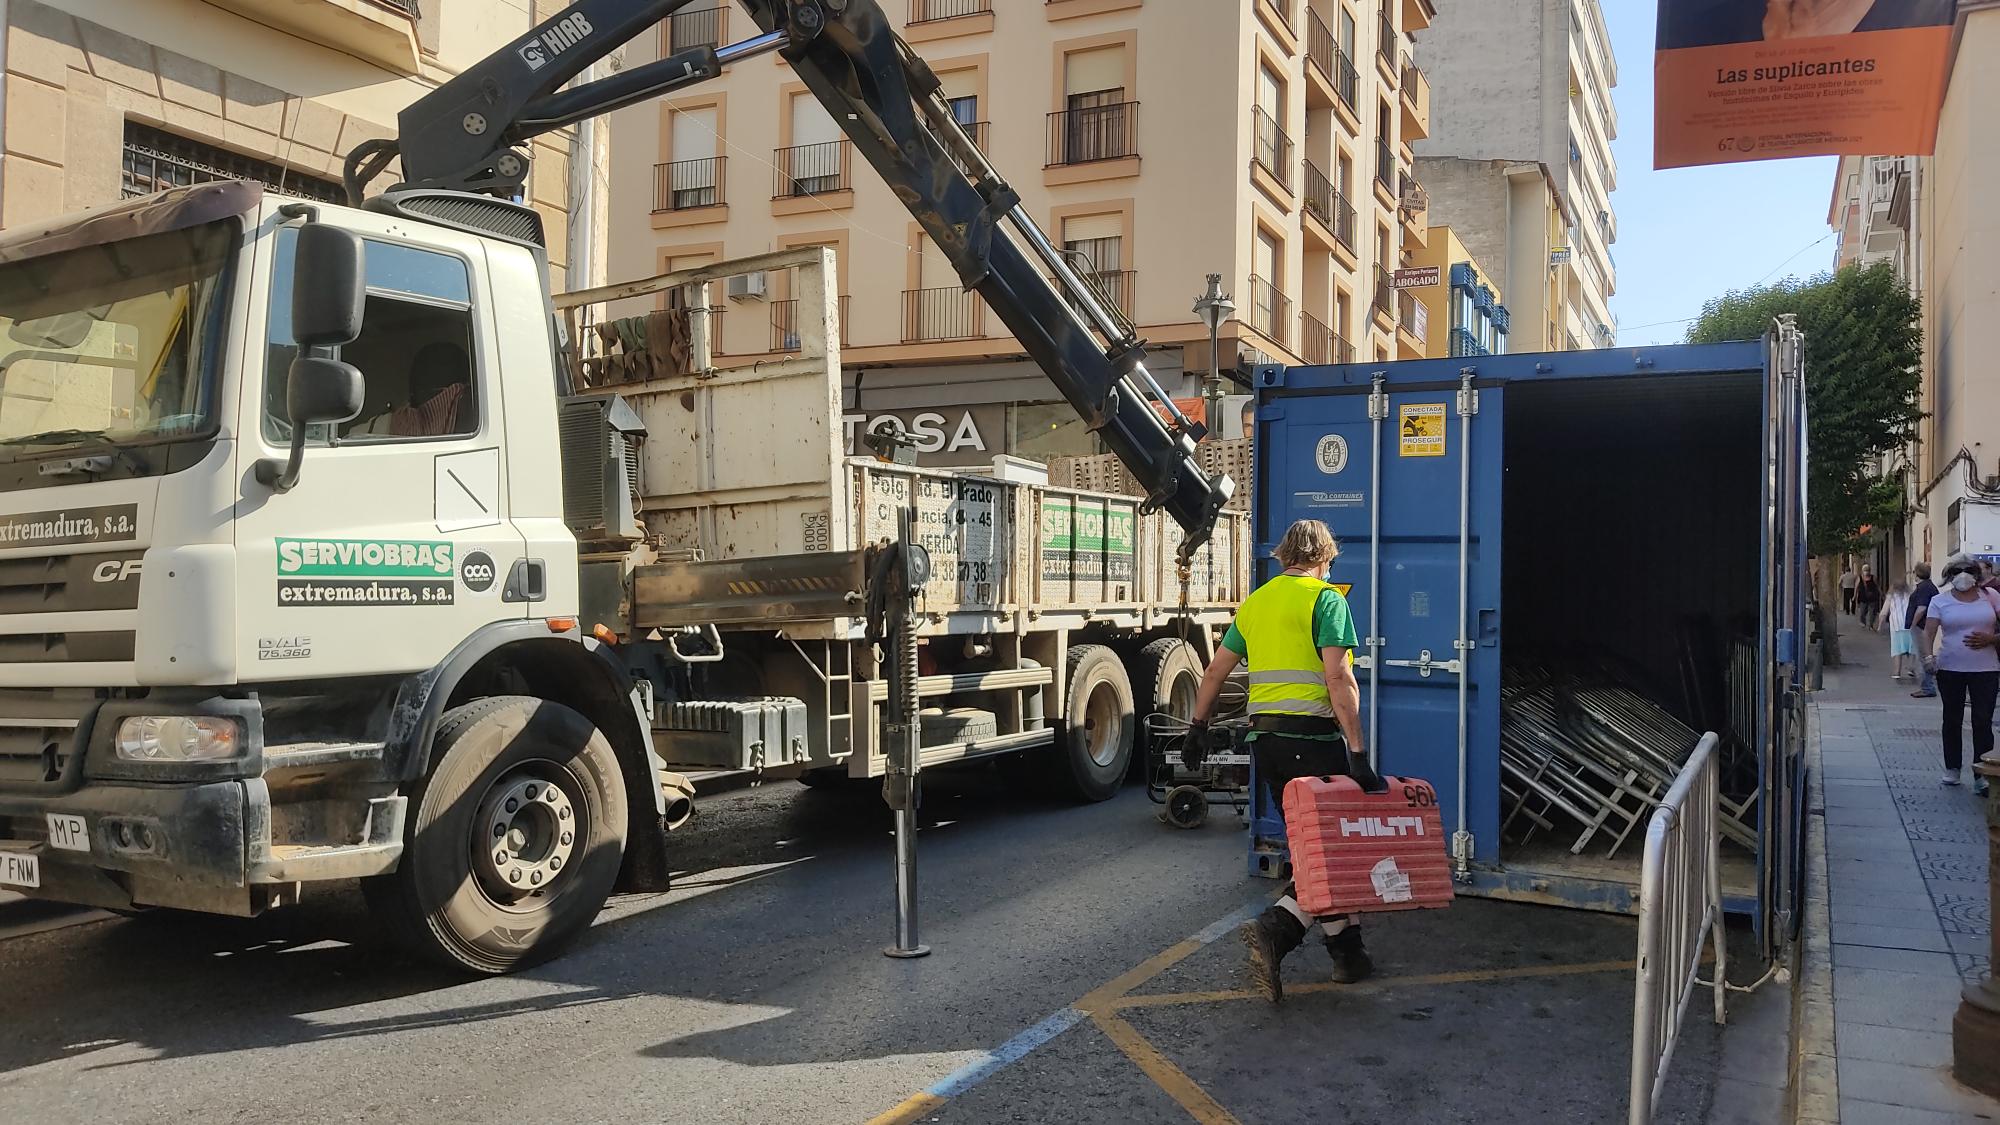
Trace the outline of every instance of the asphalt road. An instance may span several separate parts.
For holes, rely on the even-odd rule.
[[[930,775],[921,845],[923,932],[935,955],[911,962],[880,956],[891,931],[889,820],[874,793],[826,794],[785,783],[709,798],[676,841],[677,889],[616,900],[587,938],[558,961],[514,978],[467,981],[403,961],[374,938],[357,891],[343,887],[257,921],[167,916],[102,921],[0,941],[0,1120],[205,1121],[863,1122],[876,1118],[947,1121],[1594,1122],[1622,1119],[1630,1032],[1632,921],[1478,900],[1369,924],[1380,979],[1346,991],[1324,982],[1325,955],[1310,943],[1287,964],[1295,993],[1281,1010],[1246,995],[1230,918],[1271,897],[1273,885],[1245,877],[1242,834],[1226,814],[1194,833],[1161,826],[1140,790],[1087,808],[1021,799],[990,775]],[[1662,1121],[1700,1121],[1711,1101],[1717,1036],[1696,1018],[1683,1036]]]

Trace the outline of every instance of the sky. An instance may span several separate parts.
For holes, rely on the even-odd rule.
[[[1834,158],[1792,159],[1653,171],[1653,56],[1656,6],[1653,0],[1601,0],[1620,74],[1613,95],[1621,133],[1611,144],[1618,167],[1617,188],[1610,198],[1617,217],[1618,240],[1612,248],[1617,268],[1617,292],[1612,301],[1621,346],[1679,342],[1706,300],[1727,290],[1795,274],[1805,277],[1831,267],[1835,244],[1826,220],[1836,163]]]

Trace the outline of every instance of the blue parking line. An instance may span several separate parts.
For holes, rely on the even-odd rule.
[[[926,1089],[926,1093],[935,1097],[949,1099],[957,1097],[1005,1066],[1009,1065],[1086,1018],[1086,1013],[1074,1007],[1066,1007],[1013,1037],[985,1056],[960,1068]]]

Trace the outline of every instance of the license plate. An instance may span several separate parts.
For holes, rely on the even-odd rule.
[[[49,813],[47,819],[50,845],[55,848],[86,853],[90,851],[90,842],[85,819],[81,815]]]
[[[36,855],[23,852],[0,851],[0,885],[9,885],[36,888],[40,887],[39,860]]]

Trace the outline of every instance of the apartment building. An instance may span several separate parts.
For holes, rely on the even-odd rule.
[[[1396,277],[1402,292],[1424,307],[1419,317],[1437,330],[1428,333],[1427,358],[1493,355],[1508,353],[1513,317],[1490,276],[1453,229],[1445,225],[1431,225],[1424,246],[1412,253],[1409,267]]]
[[[1995,295],[2000,293],[2000,227],[1993,223],[1990,185],[2000,180],[2000,125],[1991,108],[2000,104],[2000,73],[1989,63],[2000,56],[2000,0],[1963,0],[1959,6],[1935,153],[1926,157],[1845,157],[1839,161],[1827,220],[1839,235],[1834,265],[1891,263],[1921,297],[1923,324],[1921,403],[1925,416],[1906,447],[1888,456],[1878,470],[1886,477],[1906,481],[1906,523],[1883,536],[1876,562],[1881,573],[1900,574],[1908,560],[1929,559],[1935,564],[1957,552],[2000,554],[2000,447],[1989,440],[2000,431],[2000,386],[1993,377],[1993,357],[2000,354],[2000,317],[1995,316]]]
[[[882,0],[903,35],[937,72],[953,110],[1038,220],[1150,344],[1149,369],[1192,409],[1210,365],[1207,330],[1192,310],[1209,274],[1220,274],[1236,310],[1221,332],[1221,368],[1267,358],[1294,364],[1421,354],[1389,279],[1426,230],[1409,147],[1429,130],[1429,85],[1407,48],[1434,16],[1431,0],[1079,0],[996,4],[988,0]],[[1002,453],[1035,458],[1100,451],[1069,406],[959,278],[782,61],[755,60],[681,96],[622,110],[612,118],[613,274],[636,275],[777,249],[822,243],[836,250],[843,300],[843,362],[852,430],[892,415],[928,438],[918,452],[927,464],[972,464]],[[736,356],[783,352],[792,341],[789,279],[774,276],[717,296],[720,347]],[[627,66],[694,43],[730,42],[753,33],[740,13],[722,4],[675,14]]]
[[[224,178],[254,179],[296,196],[344,202],[339,176],[345,153],[365,139],[388,136],[399,110],[565,4],[558,0],[51,0],[5,0],[4,111],[0,118],[0,225],[8,228],[178,185]],[[555,283],[565,284],[571,255],[570,134],[537,140],[531,198],[545,219]]]
[[[1418,170],[1440,199],[1431,221],[1451,225],[1482,258],[1498,263],[1506,232],[1525,217],[1502,202],[1510,196],[1502,182],[1519,178],[1527,188],[1538,165],[1552,181],[1566,225],[1556,234],[1543,267],[1555,273],[1561,301],[1549,332],[1536,344],[1521,338],[1518,350],[1561,350],[1615,346],[1617,325],[1609,303],[1616,290],[1616,217],[1611,198],[1617,187],[1617,166],[1609,144],[1617,136],[1618,118],[1611,96],[1619,78],[1599,0],[1483,0],[1449,5],[1418,45],[1419,59],[1435,72],[1451,74],[1451,81],[1438,92],[1436,129],[1416,146]],[[1504,290],[1519,297],[1528,286],[1525,278],[1503,276]],[[1447,189],[1445,181],[1477,180],[1468,196]]]

